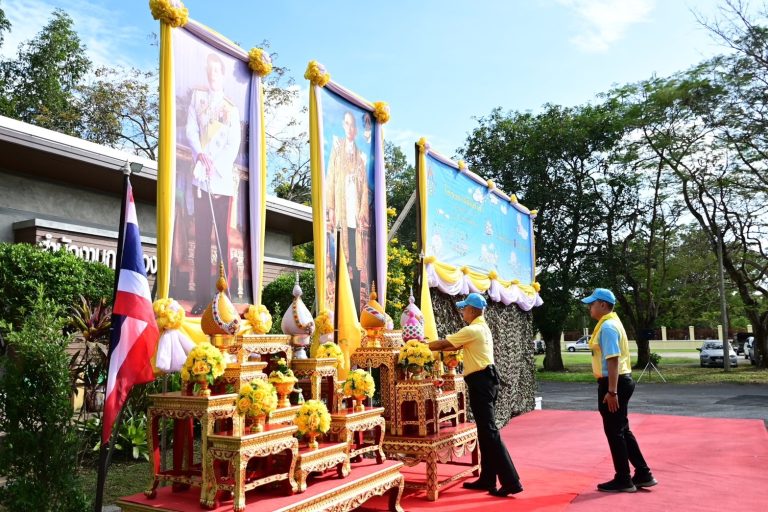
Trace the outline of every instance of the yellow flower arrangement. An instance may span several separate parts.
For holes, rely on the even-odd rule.
[[[186,360],[180,372],[182,380],[187,381],[193,380],[196,381],[203,379],[207,381],[209,385],[212,385],[216,378],[222,375],[226,367],[226,364],[220,350],[207,342],[203,342],[194,347],[188,355]]]
[[[158,299],[153,304],[153,309],[156,319],[158,327],[161,331],[166,330],[175,330],[181,327],[185,318],[185,312],[183,308],[179,307],[175,308],[171,306],[175,303],[175,299],[169,298],[164,299]]]
[[[318,347],[316,355],[317,358],[334,358],[340,362],[343,358],[343,354],[340,348],[336,343],[332,342],[326,342]]]
[[[499,276],[498,277],[498,273],[494,270],[491,270],[488,275],[488,278],[491,280],[497,280]]]
[[[249,52],[248,56],[249,58],[249,68],[259,76],[264,77],[270,74],[273,68],[272,62],[269,53],[260,48],[252,48]]]
[[[357,369],[349,373],[347,380],[344,382],[343,391],[345,396],[357,397],[362,396],[373,397],[376,388],[374,379],[372,377],[368,372],[362,369]]]
[[[253,417],[266,416],[276,409],[277,405],[277,396],[276,391],[272,384],[264,380],[258,379],[254,379],[251,383],[243,385],[239,391],[237,403],[237,410],[239,414]]]
[[[417,145],[418,146],[420,152],[424,153],[430,149],[430,145],[425,137],[422,137],[418,140]]]
[[[317,400],[308,400],[301,405],[294,419],[294,423],[298,428],[299,433],[302,435],[309,433],[317,434],[318,433],[326,433],[330,428],[331,417],[324,402]]]
[[[541,286],[539,282],[537,281],[533,283],[532,286],[536,292],[540,292]]]
[[[444,361],[448,362],[454,360],[459,363],[464,362],[463,351],[464,350],[460,349],[452,352],[449,351],[441,352],[442,357]]]
[[[390,118],[390,109],[387,103],[382,101],[378,101],[373,103],[374,109],[373,113],[374,117],[379,123],[384,124],[388,122]]]
[[[429,349],[428,345],[417,340],[409,340],[400,350],[398,358],[398,364],[405,367],[412,365],[420,366],[430,370],[433,364],[434,360],[432,353]]]
[[[288,366],[285,358],[280,358],[276,360],[277,369],[271,372],[268,379],[270,383],[297,382],[297,380],[293,372]]]
[[[459,171],[463,171],[467,170],[467,166],[465,161],[462,159],[457,162],[458,167]]]
[[[272,326],[272,318],[267,308],[262,304],[258,305],[250,305],[245,315],[246,320],[250,323],[252,331],[257,334],[265,334],[271,330]]]
[[[324,66],[313,59],[308,65],[304,75],[304,78],[310,81],[312,85],[316,85],[323,88],[330,80],[330,74],[326,70]]]
[[[333,333],[334,328],[332,315],[329,311],[323,310],[315,319],[315,323],[316,333],[319,335],[325,335]]]
[[[487,187],[489,190],[493,190],[497,188],[496,187],[495,183],[491,180],[489,180],[491,179],[487,180]]]
[[[149,5],[153,18],[176,28],[184,26],[188,22],[189,14],[188,9],[180,2],[176,2],[179,6],[175,6],[170,0],[150,0]]]

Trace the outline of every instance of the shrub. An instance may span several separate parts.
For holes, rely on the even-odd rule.
[[[270,333],[281,333],[281,321],[283,315],[290,305],[293,299],[292,293],[295,282],[295,272],[290,272],[281,275],[265,287],[262,293],[262,303],[269,309],[273,319],[273,324]],[[299,273],[299,282],[302,289],[302,300],[311,311],[314,311],[315,293],[315,275],[314,270],[304,270]]]
[[[43,297],[65,310],[78,303],[81,295],[95,304],[105,297],[111,304],[114,282],[114,271],[101,263],[87,262],[64,250],[53,252],[28,244],[14,244],[0,243],[0,295],[3,299],[0,303],[0,320],[19,326],[30,306],[30,298],[36,297],[39,285],[45,284]]]
[[[3,370],[0,374],[0,428],[6,435],[0,447],[0,475],[7,477],[6,485],[0,489],[0,510],[4,506],[7,510],[84,511],[88,505],[77,476],[77,435],[72,419],[68,357],[64,351],[70,339],[62,333],[66,320],[61,317],[61,309],[49,298],[44,297],[40,286],[27,316],[20,318],[20,330],[11,329],[7,335],[8,355],[2,359]]]

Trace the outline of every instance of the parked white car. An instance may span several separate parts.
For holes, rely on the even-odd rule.
[[[754,341],[754,337],[749,337],[744,343],[743,347],[743,351],[745,359],[749,359],[750,357],[749,353],[751,349],[752,345]]]
[[[567,343],[566,346],[567,351],[574,352],[583,350],[590,351],[589,342],[589,336],[583,336],[575,342]]]
[[[711,366],[714,367],[724,367],[724,354],[723,343],[718,340],[706,340],[703,343],[701,348],[697,348],[700,352],[700,363],[701,367]],[[732,346],[729,346],[730,366],[738,366],[738,361],[737,356]]]

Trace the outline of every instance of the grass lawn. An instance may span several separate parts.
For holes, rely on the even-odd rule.
[[[662,358],[661,363],[658,367],[667,382],[679,384],[704,384],[727,383],[756,384],[768,384],[768,371],[758,369],[740,357],[738,366],[726,372],[721,368],[701,368],[697,359],[676,357]],[[563,353],[563,362],[566,369],[564,372],[549,372],[543,371],[543,355],[536,356],[537,379],[544,381],[569,382],[595,382],[591,369],[591,354],[573,354]],[[653,372],[647,373],[643,378],[652,381],[660,381],[659,377]],[[634,370],[633,374],[637,377],[642,370]]]
[[[103,505],[114,504],[119,498],[141,492],[147,488],[150,481],[150,464],[144,460],[132,462],[113,462],[109,468],[105,484]],[[84,491],[90,496],[95,496],[97,477],[97,472],[95,468],[83,468],[81,472],[82,482]]]

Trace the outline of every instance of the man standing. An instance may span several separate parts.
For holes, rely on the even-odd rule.
[[[355,140],[357,135],[356,121],[352,112],[346,111],[343,117],[344,139],[335,138],[329,160],[326,185],[326,229],[330,247],[335,247],[336,230],[341,229],[341,250],[347,262],[353,291],[359,301],[358,308],[367,301],[367,295],[360,290],[368,280],[367,270],[370,221],[369,192],[366,154],[359,149]],[[335,261],[328,261],[328,270],[335,269]]]
[[[603,422],[604,431],[609,445],[615,471],[614,479],[597,485],[597,490],[605,492],[636,492],[638,487],[651,487],[658,483],[652,474],[641,452],[636,439],[629,427],[628,418],[628,404],[636,385],[631,377],[631,366],[627,335],[618,315],[613,311],[616,299],[610,290],[598,287],[589,297],[583,298],[582,302],[589,305],[590,316],[598,322],[589,342],[592,353],[592,365],[593,373],[598,382],[598,406]],[[634,476],[630,477],[630,461],[636,470]]]
[[[234,103],[224,96],[224,61],[216,54],[212,53],[207,56],[207,69],[208,89],[194,89],[189,106],[185,133],[192,152],[193,168],[195,235],[194,267],[195,273],[196,305],[192,312],[200,314],[214,294],[213,278],[221,260],[227,269],[229,265],[229,241],[228,232],[231,204],[238,178],[234,165],[241,143],[241,130],[239,113]],[[216,261],[212,257],[212,247],[219,242]]]
[[[494,363],[493,344],[492,334],[484,318],[484,313],[487,303],[484,297],[477,293],[470,293],[465,300],[456,303],[467,326],[443,340],[429,342],[429,349],[436,351],[464,349],[464,379],[468,390],[470,407],[476,423],[481,457],[480,477],[475,482],[464,482],[463,487],[468,489],[489,491],[494,496],[503,497],[521,492],[522,488],[517,471],[503,442],[495,422],[494,404],[498,395],[499,379]],[[501,488],[496,488],[497,477],[501,484]]]

